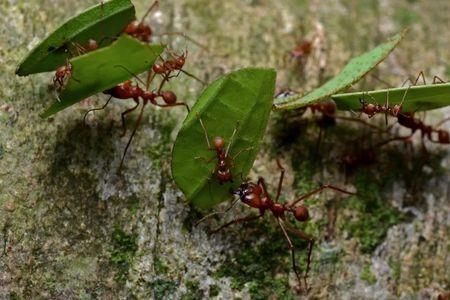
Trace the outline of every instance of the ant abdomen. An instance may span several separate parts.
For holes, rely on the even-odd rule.
[[[298,221],[303,222],[307,221],[309,218],[309,211],[307,207],[303,205],[299,205],[294,208],[293,213],[294,216]]]
[[[438,130],[438,137],[439,143],[450,143],[450,136],[448,132],[444,130]]]
[[[175,93],[171,91],[166,91],[162,92],[161,96],[163,100],[166,104],[175,104],[177,101],[177,97]]]

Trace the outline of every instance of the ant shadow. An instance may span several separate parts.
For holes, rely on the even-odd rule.
[[[117,160],[117,152],[114,147],[114,142],[117,138],[118,131],[107,123],[100,123],[94,128],[87,127],[81,122],[65,125],[63,132],[57,132],[57,140],[52,149],[46,151],[46,157],[39,158],[45,161],[50,161],[48,167],[37,176],[39,184],[43,187],[39,199],[34,208],[36,225],[30,231],[36,245],[37,259],[37,265],[28,267],[38,269],[42,267],[54,271],[61,267],[51,262],[64,253],[71,253],[74,259],[79,259],[92,257],[100,260],[109,258],[103,258],[99,251],[106,245],[110,245],[114,227],[122,218],[121,211],[127,211],[133,201],[129,196],[124,199],[114,196],[108,197],[103,195],[108,189],[108,185],[116,185],[121,178],[111,179],[112,174],[116,174],[118,165],[111,163]],[[113,271],[107,262],[104,268],[97,268],[100,277],[107,278]],[[50,245],[50,249],[45,250],[44,245]],[[111,180],[116,182],[106,183]]]

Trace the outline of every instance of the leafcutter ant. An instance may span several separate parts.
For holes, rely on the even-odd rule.
[[[286,214],[288,213],[292,214],[295,220],[299,222],[306,222],[309,218],[309,211],[306,205],[300,203],[310,197],[327,189],[333,190],[350,195],[355,195],[355,193],[347,191],[338,187],[331,185],[322,185],[290,202],[284,204],[279,203],[285,171],[277,158],[277,165],[281,172],[278,184],[277,193],[274,201],[267,189],[264,178],[260,177],[256,183],[249,181],[245,181],[236,189],[230,191],[233,195],[238,196],[225,211],[212,213],[201,219],[197,224],[213,215],[222,214],[228,211],[237,204],[239,200],[249,207],[259,209],[259,215],[251,214],[247,216],[235,219],[210,232],[215,233],[231,225],[256,220],[263,217],[266,211],[270,211],[275,218],[281,230],[291,252],[292,262],[292,266],[301,287],[301,279],[295,256],[295,249],[288,232],[308,243],[308,256],[306,270],[303,278],[306,291],[307,289],[307,276],[310,269],[311,257],[314,242],[314,238],[299,230],[288,220]]]
[[[138,108],[142,101],[142,106],[137,120],[132,133],[126,146],[123,154],[119,168],[119,172],[122,168],[125,157],[138,128],[142,121],[144,109],[149,102],[156,106],[164,108],[178,106],[185,106],[189,112],[189,108],[187,104],[183,102],[178,102],[176,94],[172,91],[162,91],[165,81],[163,81],[156,92],[142,89],[138,84],[134,85],[130,79],[110,89],[104,91],[103,93],[110,96],[104,106],[87,111],[84,117],[84,122],[86,122],[87,115],[91,112],[105,109],[112,99],[113,98],[124,100],[131,100],[136,104],[132,108],[128,109],[121,114],[122,125],[123,131],[122,135],[123,137],[126,133],[125,117]],[[137,81],[147,87],[150,85],[150,82],[145,83],[140,78],[133,74]],[[116,66],[124,69],[132,74],[129,70],[122,66]],[[163,104],[157,102],[158,99],[162,99]]]
[[[214,152],[215,150],[216,156],[208,159],[201,157],[197,157],[194,159],[202,159],[209,163],[215,159],[217,159],[217,163],[213,171],[212,170],[212,175],[216,177],[220,185],[222,185],[228,182],[233,182],[233,176],[231,170],[234,166],[235,161],[239,155],[246,151],[250,151],[253,147],[246,148],[239,151],[233,156],[230,156],[230,149],[234,141],[234,138],[239,126],[239,121],[231,136],[227,147],[225,149],[225,141],[223,137],[218,136],[214,137],[213,142],[213,148],[211,145],[207,131],[205,125],[197,112],[197,118],[198,118],[205,135],[206,142],[209,150]]]

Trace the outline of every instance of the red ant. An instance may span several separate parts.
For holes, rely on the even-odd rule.
[[[53,83],[57,90],[61,91],[67,83],[68,79],[72,76],[73,69],[72,65],[67,58],[65,65],[61,66],[56,69],[55,74],[53,78]],[[93,39],[89,39],[87,45],[83,47],[77,43],[73,43],[78,55],[97,50],[99,48],[99,44]],[[72,78],[78,82],[80,81],[74,78]]]
[[[140,40],[146,43],[150,43],[151,39],[154,34],[152,28],[144,23],[145,20],[153,9],[154,9],[159,5],[159,1],[155,1],[149,8],[144,15],[141,20],[142,21],[135,20],[129,23],[125,28],[123,32]],[[184,34],[179,32],[166,32],[155,36],[160,36],[175,35],[182,36],[189,40],[200,47],[205,48],[205,47],[193,39],[188,37]]]
[[[274,202],[268,192],[264,178],[260,177],[256,183],[245,181],[236,189],[230,191],[233,195],[237,195],[239,198],[233,201],[230,207],[222,212],[215,212],[201,219],[197,224],[215,214],[222,214],[228,211],[241,200],[245,204],[252,208],[259,209],[259,214],[255,216],[253,214],[233,220],[210,232],[215,233],[231,225],[255,220],[263,217],[267,209],[272,213],[281,229],[291,251],[292,265],[298,281],[301,286],[300,275],[298,271],[295,256],[295,250],[292,241],[288,234],[288,231],[308,243],[308,254],[307,265],[304,277],[305,288],[307,291],[307,277],[310,267],[312,250],[314,243],[314,239],[298,229],[287,220],[286,216],[286,212],[291,213],[298,222],[306,222],[309,218],[309,209],[304,205],[298,203],[326,189],[331,189],[343,193],[351,195],[356,194],[331,185],[323,185],[288,203],[282,204],[278,202],[280,197],[284,178],[285,170],[277,158],[277,165],[281,172],[278,184],[277,192]]]
[[[246,151],[250,151],[252,147],[240,150],[238,153],[233,156],[229,156],[229,152],[234,140],[235,134],[236,134],[239,123],[238,123],[231,136],[230,141],[226,149],[225,148],[225,142],[223,138],[219,136],[215,137],[213,141],[214,148],[211,146],[206,128],[203,122],[198,113],[197,114],[198,118],[205,135],[206,143],[207,141],[208,150],[215,151],[217,156],[208,160],[204,158],[200,157],[196,157],[196,159],[202,159],[206,160],[206,163],[210,163],[215,158],[217,158],[217,163],[215,168],[211,174],[215,175],[220,185],[229,182],[233,183],[233,178],[231,170],[237,157],[241,154]]]
[[[104,106],[87,111],[84,117],[84,122],[86,122],[87,115],[91,112],[105,109],[109,102],[114,98],[125,100],[131,99],[135,102],[135,106],[125,111],[121,115],[123,132],[122,136],[126,135],[125,116],[138,108],[141,99],[143,104],[134,128],[123,154],[119,168],[119,172],[122,168],[126,154],[138,128],[142,120],[144,108],[149,102],[156,106],[164,108],[178,106],[185,106],[189,112],[189,108],[187,104],[183,102],[177,102],[177,97],[175,93],[171,91],[162,91],[165,82],[164,80],[156,92],[144,90],[137,85],[133,85],[131,80],[129,80],[103,92],[105,94],[110,96]],[[134,75],[135,78],[144,85],[148,87],[150,82],[145,83],[138,77]],[[161,104],[157,102],[158,97],[163,100],[164,104]],[[117,66],[122,68],[131,73],[131,72],[122,66]]]
[[[384,113],[386,118],[386,124],[387,122],[387,116],[390,115],[396,118],[402,111],[403,107],[403,103],[405,99],[410,87],[408,87],[404,94],[400,103],[392,106],[389,105],[389,90],[387,90],[387,94],[386,103],[382,105],[375,103],[369,103],[365,101],[364,97],[359,99],[362,106],[361,113],[366,113],[370,119],[375,115],[379,113]],[[368,94],[372,99],[376,101],[372,96]]]
[[[293,49],[290,51],[292,57],[296,59],[301,59],[307,57],[312,51],[312,42],[308,40],[304,40]]]

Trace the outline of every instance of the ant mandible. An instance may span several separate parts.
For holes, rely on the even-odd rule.
[[[225,142],[223,138],[217,135],[213,140],[214,147],[211,146],[206,128],[198,112],[196,117],[198,118],[205,135],[206,142],[208,147],[208,150],[216,152],[216,156],[208,160],[202,157],[196,157],[196,159],[204,159],[208,164],[217,157],[217,163],[212,173],[218,180],[220,185],[229,182],[233,182],[233,178],[231,170],[233,166],[235,161],[239,155],[246,151],[250,151],[253,147],[246,148],[241,150],[233,156],[230,156],[229,153],[231,147],[234,141],[234,138],[238,128],[239,122],[237,124],[231,136],[230,140],[226,149],[225,148]]]
[[[330,189],[350,195],[355,195],[355,193],[347,191],[338,187],[331,185],[323,185],[309,192],[286,204],[282,204],[278,202],[280,197],[285,174],[285,170],[277,158],[277,165],[281,172],[278,184],[277,193],[274,201],[268,192],[264,178],[260,177],[256,183],[245,181],[236,189],[229,192],[239,197],[232,202],[231,206],[222,212],[216,212],[206,216],[196,223],[196,225],[213,215],[222,214],[228,211],[237,204],[239,200],[249,207],[259,209],[259,215],[251,214],[247,216],[236,219],[227,223],[210,232],[215,233],[231,225],[256,220],[264,216],[265,212],[269,210],[275,218],[282,231],[291,252],[292,264],[294,272],[300,285],[301,281],[295,257],[295,249],[288,233],[289,232],[308,243],[308,253],[307,266],[305,271],[304,280],[305,289],[307,290],[307,278],[310,267],[312,250],[314,243],[314,239],[298,229],[287,220],[286,213],[291,213],[298,222],[306,222],[309,218],[309,209],[303,204],[299,203],[312,196],[326,189]]]

